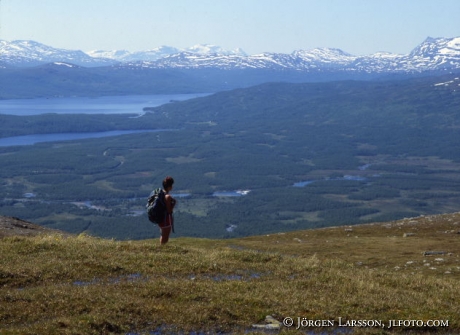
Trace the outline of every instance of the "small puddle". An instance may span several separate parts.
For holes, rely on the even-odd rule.
[[[246,272],[248,273],[240,274],[228,274],[206,275],[199,275],[201,276],[190,275],[189,278],[190,280],[203,279],[211,279],[214,281],[246,281],[254,279],[258,279],[262,277],[263,275],[264,274],[253,272]]]
[[[110,278],[106,281],[101,279],[96,278],[90,281],[74,281],[72,284],[76,286],[87,286],[102,283],[114,284],[119,283],[123,281],[127,281],[130,282],[139,280],[144,278],[141,274],[137,273],[133,274],[125,275],[113,278]]]

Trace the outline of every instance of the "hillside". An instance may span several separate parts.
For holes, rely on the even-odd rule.
[[[149,223],[145,215],[145,201],[152,189],[158,187],[167,174],[176,179],[175,190],[179,204],[175,212],[178,236],[228,238],[339,225],[389,221],[403,218],[460,211],[460,160],[458,128],[460,124],[458,74],[451,75],[396,81],[309,83],[300,84],[274,83],[218,93],[204,97],[153,108],[146,106],[144,115],[134,118],[130,115],[62,115],[48,114],[24,117],[0,115],[1,134],[18,135],[37,133],[103,131],[118,129],[162,129],[166,131],[93,139],[44,143],[28,146],[0,147],[0,158],[2,183],[0,188],[1,214],[26,220],[51,228],[118,239],[142,239],[154,237],[158,229]]]
[[[224,240],[173,238],[168,245],[160,247],[157,240],[131,241],[120,242],[95,238],[84,235],[72,236],[48,232],[33,237],[20,235],[0,238],[0,286],[0,333],[11,334],[225,334],[266,334],[271,328],[282,334],[363,334],[452,334],[460,332],[458,282],[460,278],[460,212],[448,215],[426,216],[383,223],[336,227]],[[294,322],[290,328],[273,320],[288,322]]]
[[[8,237],[13,236],[34,236],[46,233],[57,233],[58,231],[54,230],[22,220],[18,218],[10,217],[6,217],[0,216],[0,238]]]

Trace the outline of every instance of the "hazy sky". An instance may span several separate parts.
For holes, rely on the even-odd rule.
[[[242,0],[0,0],[0,40],[34,40],[54,47],[87,51],[99,49],[105,50],[124,49],[131,51],[147,50],[163,45],[185,48],[198,44],[214,44],[230,50],[240,47],[249,54],[268,52],[290,53],[295,50],[307,50],[319,47],[339,48],[354,55],[364,55],[382,51],[406,54],[428,37],[460,37],[460,0]]]

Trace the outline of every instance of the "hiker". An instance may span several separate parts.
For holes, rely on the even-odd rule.
[[[163,245],[167,243],[169,239],[170,234],[174,224],[173,217],[173,211],[176,201],[169,193],[173,189],[174,179],[168,175],[163,181],[163,189],[165,193],[166,215],[165,220],[159,224],[161,231],[160,244]]]

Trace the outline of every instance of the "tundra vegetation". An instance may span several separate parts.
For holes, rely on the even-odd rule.
[[[121,241],[92,237],[85,234],[73,235],[42,229],[34,236],[6,233],[7,229],[0,228],[0,334],[7,334],[215,334],[265,334],[264,330],[252,326],[264,324],[267,314],[279,321],[292,317],[295,323],[291,328],[280,325],[279,334],[326,334],[330,333],[375,334],[452,334],[460,332],[460,315],[458,282],[460,278],[460,213],[446,215],[426,216],[382,223],[332,227],[230,239],[173,238],[168,245],[160,246],[157,240]],[[311,325],[297,329],[297,318],[328,321],[327,327]],[[371,327],[343,327],[359,320],[375,320],[382,323]],[[416,320],[417,324],[407,324],[389,328],[391,320]],[[430,327],[430,320],[438,320],[437,327]],[[35,231],[25,226],[27,233]]]

